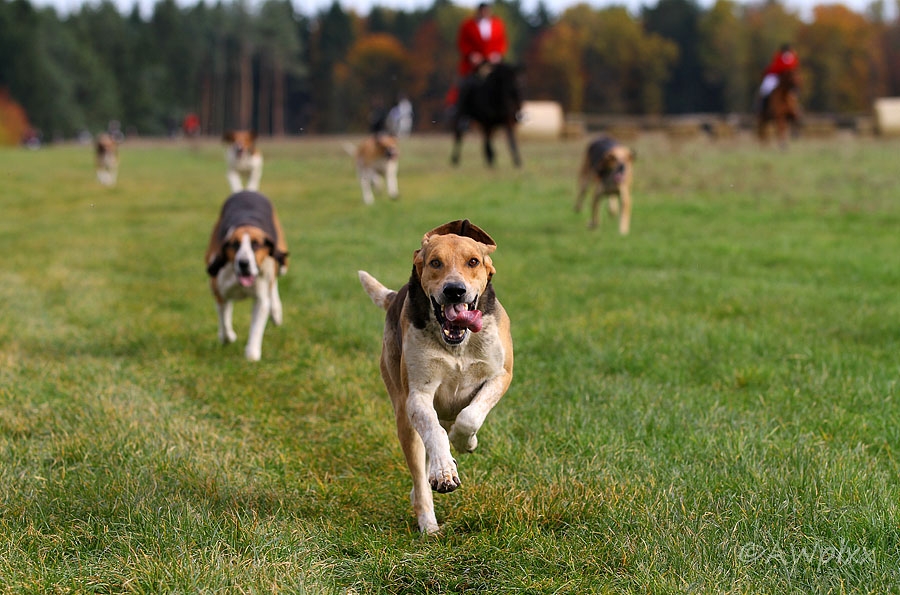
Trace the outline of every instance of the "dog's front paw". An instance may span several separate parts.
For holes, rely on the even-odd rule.
[[[448,458],[443,461],[438,460],[432,461],[429,477],[430,484],[433,490],[439,493],[448,493],[453,491],[458,488],[461,484],[458,474],[456,461],[452,458]]]
[[[457,431],[457,426],[454,424],[449,433],[449,439],[458,452],[472,452],[477,448],[478,442],[476,434],[474,432],[470,433],[461,432]]]
[[[261,349],[256,347],[247,346],[245,350],[245,356],[248,361],[259,361],[261,358]]]
[[[226,330],[219,330],[219,339],[222,344],[229,344],[235,342],[237,338],[236,332],[232,329]]]

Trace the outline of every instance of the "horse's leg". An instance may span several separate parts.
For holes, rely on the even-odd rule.
[[[521,160],[518,148],[517,141],[515,134],[514,126],[510,125],[506,125],[506,132],[510,150],[515,167],[521,167]]]
[[[767,140],[767,121],[766,116],[763,112],[758,116],[757,123],[757,134],[758,138],[761,143],[765,143]]]
[[[484,155],[486,163],[489,167],[493,167],[494,163],[494,152],[492,142],[493,127],[489,127],[485,126],[483,131],[484,135]]]
[[[454,142],[451,154],[451,164],[454,166],[458,166],[460,157],[461,147],[463,132],[460,126],[459,120],[458,119],[454,121]]]
[[[779,147],[783,149],[787,148],[788,132],[788,118],[786,114],[779,114],[776,118],[775,122],[776,126],[776,136]]]

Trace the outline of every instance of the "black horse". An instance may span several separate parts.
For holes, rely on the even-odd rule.
[[[484,136],[484,153],[487,164],[493,167],[494,151],[490,140],[496,128],[505,128],[513,161],[516,167],[522,166],[515,135],[515,125],[517,124],[522,104],[519,86],[519,67],[504,63],[494,64],[484,64],[461,85],[457,109],[451,121],[454,137],[454,144],[451,156],[451,164],[458,165],[459,161],[462,137],[470,120],[479,124]]]

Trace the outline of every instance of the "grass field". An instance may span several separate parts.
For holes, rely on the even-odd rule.
[[[859,139],[796,142],[786,151],[762,150],[747,139],[726,145],[703,140],[677,146],[655,136],[639,139],[632,234],[621,238],[609,218],[593,233],[572,209],[575,173],[583,142],[524,144],[524,169],[515,172],[502,145],[496,170],[484,169],[474,137],[468,139],[460,169],[449,168],[448,136],[406,140],[400,171],[401,200],[365,207],[340,138],[265,143],[263,190],[278,206],[292,253],[292,268],[281,284],[286,323],[265,333],[262,363],[243,360],[250,304],[236,306],[237,345],[221,347],[202,260],[209,233],[227,190],[221,146],[126,142],[117,189],[103,189],[94,180],[90,147],[70,146],[0,151],[0,517],[0,592],[13,593],[877,593],[900,592],[900,190],[897,142]],[[420,537],[408,500],[410,481],[394,434],[391,407],[377,370],[384,313],[371,304],[355,277],[363,268],[394,289],[406,281],[421,234],[445,221],[468,216],[497,240],[495,287],[512,320],[517,363],[512,387],[481,430],[479,451],[458,457],[463,486],[435,500],[442,536]]]

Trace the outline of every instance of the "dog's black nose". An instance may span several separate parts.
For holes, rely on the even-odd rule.
[[[250,264],[249,260],[245,259],[242,259],[238,260],[238,267],[240,271],[244,273],[249,272],[250,268]]]
[[[445,297],[455,302],[460,302],[466,293],[466,286],[460,282],[448,282],[443,289],[443,293]]]

